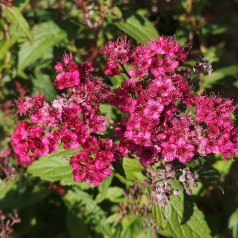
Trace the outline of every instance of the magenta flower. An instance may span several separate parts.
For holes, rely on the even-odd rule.
[[[181,139],[177,141],[176,156],[181,163],[185,163],[189,160],[193,158],[194,154],[194,146],[190,144],[188,144],[185,140]]]
[[[61,90],[65,88],[71,88],[76,86],[80,84],[80,73],[78,65],[75,62],[75,60],[72,54],[70,52],[70,55],[65,54],[62,59],[62,62],[58,62],[55,67],[56,71],[59,73],[56,77],[56,79],[54,83],[57,89]]]
[[[72,157],[70,163],[73,169],[74,180],[77,181],[85,181],[91,185],[93,185],[97,186],[103,179],[107,177],[112,173],[111,164],[114,158],[114,154],[110,151],[113,145],[106,143],[110,141],[108,141],[102,142],[104,141],[95,140],[93,141],[98,144],[94,144],[88,149],[82,150]]]
[[[69,129],[65,129],[64,131],[64,135],[63,135],[62,139],[61,139],[64,144],[64,149],[68,149],[70,148],[74,149],[78,149],[79,145],[78,141],[76,140],[78,139],[77,134],[76,134],[70,130]]]
[[[146,106],[144,110],[144,114],[146,118],[147,117],[153,119],[159,119],[160,115],[164,108],[164,106],[158,101],[152,99],[148,101]]]
[[[54,84],[58,90],[69,89],[66,93],[59,96],[51,103],[46,102],[44,95],[38,95],[15,101],[20,115],[29,115],[29,122],[19,122],[11,138],[17,161],[25,166],[42,156],[58,150],[59,144],[65,149],[72,149],[79,150],[70,160],[75,181],[85,181],[91,185],[97,185],[112,173],[112,164],[126,156],[137,156],[144,167],[156,164],[162,164],[165,160],[169,168],[174,159],[183,164],[198,156],[205,156],[211,154],[222,153],[225,159],[234,156],[238,149],[238,134],[232,120],[231,114],[235,109],[231,100],[212,96],[199,96],[194,93],[190,84],[190,73],[188,69],[179,69],[180,64],[186,60],[188,53],[187,46],[179,45],[175,38],[160,37],[146,44],[133,47],[128,40],[120,38],[116,42],[111,41],[100,50],[107,57],[104,72],[106,78],[121,74],[124,81],[116,88],[107,84],[103,78],[94,76],[95,72],[91,62],[87,61],[81,64],[77,64],[72,54],[64,54],[62,61],[57,63],[55,67],[57,74]],[[121,113],[117,122],[100,113],[100,106],[106,103],[118,108]],[[156,199],[165,202],[163,189],[158,186],[153,190],[161,195]],[[188,186],[186,191],[191,192]],[[110,134],[113,129],[115,134]],[[185,178],[180,179],[185,183]]]

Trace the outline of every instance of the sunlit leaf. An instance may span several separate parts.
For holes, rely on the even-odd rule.
[[[158,38],[158,33],[156,29],[152,23],[144,17],[139,15],[140,14],[133,14],[124,19],[126,20],[116,22],[114,23],[119,29],[127,34],[138,42],[141,43],[145,43],[149,41],[150,40]]]
[[[238,74],[238,69],[237,65],[232,65],[230,66],[224,67],[214,71],[211,75],[208,75],[204,77],[204,87],[207,88],[211,88],[213,84],[217,83],[221,80],[228,76],[236,76],[234,75]]]
[[[5,182],[0,179],[0,199],[1,199],[12,189],[16,187],[16,181],[15,181],[12,179],[10,179],[6,182]]]
[[[16,40],[12,38],[12,39],[7,40],[2,42],[0,42],[0,60],[4,59],[10,48],[14,45],[15,41]]]
[[[76,152],[75,150],[69,149],[51,153],[50,155],[41,157],[40,159],[32,163],[28,168],[28,172],[33,175],[37,176],[44,180],[51,181],[61,181],[61,183],[66,184],[75,184],[74,179],[73,181],[72,169],[70,165],[68,160],[66,160],[66,157],[69,157],[75,154]]]
[[[14,25],[21,35],[25,36],[26,37],[31,41],[32,41],[32,35],[28,24],[26,20],[19,9],[15,7],[9,7],[5,8],[4,7],[4,12],[6,16],[6,17],[10,22],[13,26]],[[28,43],[30,44],[29,41]]]
[[[130,180],[137,180],[141,182],[143,182],[146,178],[142,173],[143,170],[144,172],[144,168],[137,159],[123,158],[123,167],[125,174],[126,178]]]
[[[52,81],[51,80],[49,75],[43,74],[37,71],[36,76],[32,81],[34,86],[35,91],[36,91],[45,95],[46,96],[46,100],[50,100],[49,101],[54,99],[56,94],[56,91]],[[47,88],[46,86],[47,84]]]
[[[231,228],[232,232],[232,236],[233,238],[237,238],[238,236],[238,209],[236,209],[232,214],[229,219],[229,224],[228,226],[230,230]]]
[[[168,207],[165,208],[159,205],[153,205],[153,214],[159,227],[163,230],[168,230],[172,237],[177,238],[211,238],[211,232],[207,224],[203,214],[198,208],[195,203],[192,202],[190,198],[188,201],[182,192],[178,195],[174,196],[174,195],[170,197],[169,203]],[[167,211],[163,210],[166,209]]]
[[[45,53],[49,51],[53,47],[66,40],[66,33],[58,27],[55,23],[51,22],[46,22],[34,26],[33,30],[32,31],[34,40],[32,45],[30,42],[24,42],[26,43],[22,44],[18,55],[19,59],[18,64],[18,70],[20,71],[36,62],[39,59],[44,56]]]

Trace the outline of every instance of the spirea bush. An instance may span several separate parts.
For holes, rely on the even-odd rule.
[[[166,237],[183,238],[238,238],[238,232],[237,121],[238,112],[236,108],[238,102],[237,91],[237,46],[238,34],[234,30],[237,26],[237,2],[233,0],[221,1],[191,0],[171,1],[157,0],[52,0],[48,1],[26,0],[0,0],[0,237],[5,238],[131,238],[162,238]]]
[[[232,114],[236,109],[231,100],[211,95],[198,95],[192,90],[191,73],[184,64],[186,60],[190,49],[190,45],[180,45],[175,38],[167,37],[160,37],[156,40],[152,40],[147,44],[133,46],[127,38],[120,37],[115,41],[110,41],[101,48],[101,53],[105,55],[106,59],[104,70],[104,75],[97,75],[91,62],[87,61],[77,64],[72,53],[64,54],[61,61],[55,64],[57,75],[54,82],[55,87],[62,92],[50,103],[46,102],[44,94],[37,94],[33,97],[28,97],[16,101],[17,111],[21,116],[26,116],[30,118],[19,122],[11,138],[11,142],[18,162],[26,167],[32,164],[42,156],[47,156],[53,152],[73,150],[72,154],[66,161],[71,165],[74,182],[86,182],[92,187],[97,186],[113,173],[118,173],[116,165],[121,164],[124,157],[128,157],[132,165],[138,159],[144,171],[144,185],[149,188],[153,203],[162,206],[167,206],[169,202],[169,197],[178,195],[183,192],[183,188],[187,194],[192,195],[192,188],[198,187],[199,175],[199,161],[203,158],[209,161],[209,155],[221,153],[225,159],[233,157],[238,150],[238,133],[233,124]],[[194,68],[195,74],[201,73],[211,74],[211,66],[200,57],[198,63]],[[101,107],[116,108],[121,118],[116,121],[101,112]],[[120,86],[116,87],[110,86],[105,79],[119,75],[124,79]],[[188,166],[197,162],[197,166]],[[176,185],[175,181],[179,182],[182,186]]]

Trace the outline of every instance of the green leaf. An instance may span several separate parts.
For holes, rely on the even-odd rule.
[[[224,67],[219,69],[215,71],[210,75],[204,76],[204,87],[207,88],[211,88],[213,84],[214,84],[228,76],[236,76],[234,75],[238,74],[238,69],[237,65],[232,65],[230,66]]]
[[[158,33],[156,29],[152,23],[144,17],[139,15],[140,14],[134,14],[127,17],[126,17],[124,21],[119,21],[114,23],[116,27],[120,28],[119,29],[127,34],[137,41],[139,43],[145,43],[151,40],[158,38]]]
[[[36,78],[33,78],[32,83],[33,81],[34,88],[35,88],[37,92],[44,94],[46,96],[46,100],[51,101],[55,98],[56,92],[55,88],[52,81],[51,80],[49,75],[43,74],[40,72],[36,72]],[[46,86],[47,84],[47,88]]]
[[[30,0],[14,0],[14,6],[17,6],[21,11],[23,9],[29,4]]]
[[[41,59],[44,55],[46,53],[54,47],[60,43],[65,41],[67,37],[65,32],[58,27],[55,23],[51,22],[45,22],[47,23],[42,23],[34,26],[33,30],[32,31],[34,39],[33,44],[26,42],[22,44],[18,55],[19,59],[18,64],[18,71],[20,71],[29,66],[33,64],[39,59]]]
[[[3,182],[0,178],[0,199],[2,199],[8,192],[16,187],[16,181],[12,180],[14,179],[10,179],[6,182]]]
[[[238,88],[238,81],[235,81],[233,84],[234,87]]]
[[[130,180],[137,180],[141,182],[143,182],[146,178],[142,173],[143,170],[144,172],[144,168],[137,159],[123,158],[123,167],[125,174],[126,178]]]
[[[6,17],[11,23],[13,25],[16,27],[20,34],[26,37],[31,41],[32,41],[32,34],[31,34],[29,26],[27,22],[19,9],[15,7],[9,7],[4,8],[4,13],[6,16]]]
[[[199,168],[198,169],[202,167],[205,163],[206,161],[204,157],[198,157],[194,159],[195,160],[189,161],[187,164],[186,162],[186,166],[188,166],[190,168],[195,169]]]
[[[157,224],[159,229],[159,233],[166,236],[171,236],[171,234],[169,230],[167,225],[167,221],[168,217],[166,215],[170,213],[170,212],[164,210],[168,210],[171,208],[169,207],[165,207],[165,208],[155,204],[152,204],[152,210],[153,216]]]
[[[70,238],[78,238],[79,236],[79,231],[81,237],[87,238],[91,237],[89,234],[89,232],[85,223],[85,219],[83,219],[82,214],[81,212],[81,214],[74,211],[69,211],[68,209],[66,216],[66,224],[67,228]]]
[[[220,185],[221,183],[220,175],[218,171],[207,165],[208,166],[204,166],[199,172],[199,180],[201,180],[203,184],[207,184],[208,185],[213,184]]]
[[[228,174],[233,163],[233,161],[231,160],[222,160],[224,159],[216,161],[213,165],[212,164],[213,168],[215,168],[218,172],[219,170],[219,172],[222,176],[226,176]]]
[[[98,203],[102,202],[105,198],[106,199],[108,188],[109,190],[113,177],[113,175],[112,175],[108,177],[102,181],[98,187],[99,192],[96,198],[97,203]]]
[[[136,215],[130,214],[129,215],[122,219],[122,230],[119,236],[119,237],[128,238],[153,238],[157,237],[149,226],[148,226],[145,231],[142,227],[143,225],[143,218]]]
[[[120,115],[120,111],[115,106],[108,104],[103,104],[101,105],[100,106],[100,113],[106,116],[108,119],[117,120],[119,115]]]
[[[68,191],[64,197],[64,199],[67,203],[70,208],[73,208],[77,202],[78,203],[85,205],[87,207],[87,211],[97,213],[97,215],[102,215],[103,213],[103,212],[91,195],[86,192],[81,190],[78,188],[74,187],[73,189]]]
[[[202,34],[207,35],[211,34],[212,35],[216,35],[225,33],[228,29],[224,26],[219,25],[214,23],[209,23],[211,24],[206,24],[203,28],[202,26],[201,32],[202,30]]]
[[[112,8],[112,10],[111,14],[118,18],[121,18],[122,17],[122,13],[120,8],[116,6]]]
[[[130,215],[129,217],[125,217],[122,221],[122,225],[123,229],[121,235],[121,237],[126,238],[137,238],[138,236],[141,232],[140,227],[141,229],[142,223],[142,218],[139,217],[135,215]]]
[[[116,75],[114,76],[109,78],[110,81],[113,85],[114,86],[117,88],[121,86],[122,82],[126,81],[125,77],[122,73],[121,75]]]
[[[124,195],[124,190],[122,188],[116,187],[111,187],[107,190],[106,195],[105,197],[109,200],[113,202],[120,202],[124,200],[123,193]]]
[[[87,222],[93,222],[94,225],[93,229],[95,229],[98,233],[106,235],[103,237],[112,237],[112,233],[109,224],[106,223],[106,215],[105,213],[100,206],[96,203],[95,199],[93,199],[91,195],[90,195],[86,192],[82,191],[75,187],[74,188],[74,189],[68,191],[64,198],[69,208],[70,209],[74,209],[81,207],[79,206],[83,207],[86,213],[85,215],[87,216],[88,220]]]
[[[118,213],[115,213],[111,215],[107,218],[106,223],[110,224],[113,223],[117,223],[121,217],[122,216]]]
[[[103,192],[103,193],[107,191],[107,190],[110,186],[112,182],[113,176],[114,175],[112,175],[108,177],[103,180],[98,187],[99,192]]]
[[[13,39],[10,39],[0,43],[0,60],[4,59],[10,48],[14,45],[15,41],[15,39],[11,38]]]
[[[49,194],[49,189],[42,186],[35,185],[35,181],[30,178],[29,178],[19,181],[14,181],[15,185],[9,190],[5,196],[5,197],[0,200],[0,207],[3,209],[18,209],[29,206],[34,205],[45,199]]]
[[[232,214],[229,219],[229,224],[228,226],[230,230],[231,228],[232,232],[232,236],[233,238],[237,238],[238,236],[238,207]]]
[[[203,214],[198,208],[191,200],[187,200],[187,196],[182,194],[175,196],[171,196],[168,207],[166,209],[170,211],[166,214],[163,210],[165,209],[162,206],[153,204],[153,214],[159,227],[165,230],[168,230],[167,235],[171,234],[170,235],[175,238],[210,238],[211,236],[210,234],[211,232],[206,222]]]
[[[113,202],[119,202],[123,200],[122,196],[123,194],[123,189],[118,187],[110,187],[113,177],[113,175],[112,175],[103,180],[103,181],[99,186],[98,188],[99,192],[96,198],[96,202],[99,203],[106,199],[107,199]]]
[[[35,176],[39,176],[41,179],[49,181],[60,181],[63,185],[69,184],[67,185],[75,184],[74,179],[73,181],[72,169],[69,163],[66,159],[65,157],[69,157],[74,155],[77,151],[70,149],[68,150],[63,150],[56,152],[51,153],[50,155],[41,157],[40,159],[32,163],[28,168],[28,172]]]

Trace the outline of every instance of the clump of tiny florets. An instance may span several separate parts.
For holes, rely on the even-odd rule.
[[[143,218],[143,221],[141,229],[143,230],[145,234],[148,232],[148,229],[152,229],[154,234],[156,235],[157,231],[157,227],[155,221],[152,217],[149,217],[149,213],[150,214],[152,210],[151,206],[151,202],[148,194],[142,192],[145,190],[146,186],[143,184],[141,184],[136,183],[132,186],[128,186],[125,190],[124,195],[125,199],[124,201],[119,203],[119,207],[117,211],[115,211],[119,214],[119,218],[118,222],[121,223],[123,219],[130,219],[130,215],[135,215],[140,217]]]
[[[152,180],[152,189],[155,202],[167,205],[166,195],[177,194],[178,191],[171,188],[169,181],[175,177],[173,169],[169,170],[171,163],[177,162],[185,164],[199,156],[222,153],[225,159],[234,156],[238,149],[238,134],[232,120],[231,114],[235,109],[230,99],[225,99],[213,96],[199,96],[194,93],[190,84],[190,72],[185,68],[180,67],[182,63],[186,61],[188,54],[188,45],[181,45],[173,38],[160,37],[146,44],[133,47],[126,38],[120,38],[116,41],[110,41],[100,49],[106,57],[106,64],[104,70],[105,77],[110,77],[121,74],[125,80],[119,87],[115,88],[107,85],[106,80],[94,76],[94,69],[91,62],[87,61],[81,64],[77,64],[72,54],[64,54],[62,61],[57,63],[55,67],[57,74],[54,83],[57,89],[64,90],[71,89],[59,96],[51,103],[45,102],[45,95],[37,95],[23,99],[17,100],[18,114],[30,116],[30,121],[20,121],[11,138],[16,158],[20,163],[27,166],[41,156],[58,150],[60,145],[65,149],[73,149],[77,151],[70,161],[75,181],[85,181],[91,185],[98,185],[101,181],[112,173],[112,163],[123,158],[131,155],[139,157],[141,165],[147,168],[156,164],[161,165],[166,161],[166,169],[158,172],[148,172],[147,176]],[[121,112],[121,119],[116,123],[112,120],[108,121],[100,112],[100,108],[104,103],[116,106]],[[195,185],[196,176],[182,170],[183,176],[180,180],[189,194],[189,184]],[[208,62],[199,57],[199,61],[194,70],[210,74],[212,69]],[[115,132],[113,136],[107,130],[109,126]]]

